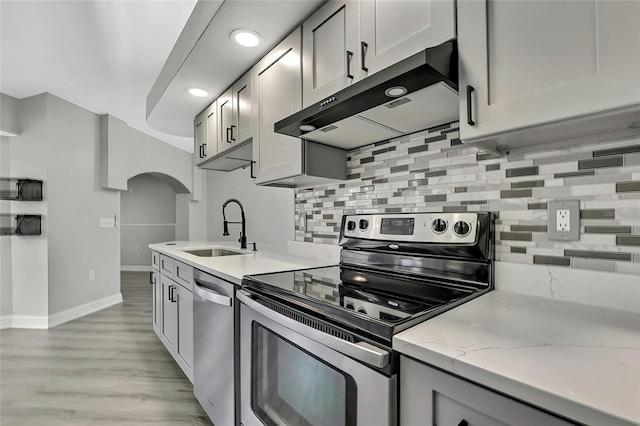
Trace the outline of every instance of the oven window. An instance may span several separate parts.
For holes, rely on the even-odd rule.
[[[252,332],[252,369],[251,400],[253,412],[268,426],[282,426],[286,425],[305,426],[356,426],[356,385],[352,377],[308,353],[277,334],[254,321]]]

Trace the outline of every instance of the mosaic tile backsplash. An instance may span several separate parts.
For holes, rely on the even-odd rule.
[[[337,244],[342,214],[369,213],[495,211],[498,216],[496,228],[496,259],[504,262],[548,265],[640,275],[640,139],[611,142],[561,150],[516,155],[501,158],[460,142],[457,123],[450,123],[400,138],[367,146],[351,151],[348,158],[349,181],[296,190],[295,198],[296,218],[301,212],[307,215],[307,230],[296,227],[296,241]],[[550,241],[547,237],[547,204],[550,200],[580,199],[580,240],[572,242]]]

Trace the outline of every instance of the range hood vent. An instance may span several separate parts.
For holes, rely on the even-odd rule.
[[[275,132],[318,142],[345,149],[350,149],[399,136],[441,124],[458,120],[458,78],[456,41],[452,40],[425,50],[374,74],[301,111],[274,124]]]

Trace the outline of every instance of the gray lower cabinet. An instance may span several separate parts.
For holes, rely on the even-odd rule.
[[[571,424],[559,418],[451,375],[402,355],[400,378],[400,426],[432,425],[447,426],[451,425],[486,426],[507,425],[530,426],[567,426]]]
[[[151,276],[151,283],[153,287],[153,328],[163,344],[189,379],[193,382],[193,270],[190,266],[169,257],[153,252],[152,260],[160,258],[159,269],[154,269]]]

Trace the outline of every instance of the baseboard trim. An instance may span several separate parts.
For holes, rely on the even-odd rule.
[[[3,315],[5,316],[0,316],[0,330],[8,329],[12,328],[12,315]]]
[[[49,316],[48,321],[48,329],[93,313],[120,303],[123,301],[121,292],[117,294],[66,310],[53,315]]]
[[[152,272],[152,268],[151,265],[121,265],[121,271],[126,272]]]
[[[11,328],[32,329],[47,329],[49,321],[47,316],[41,317],[21,315],[13,315],[11,318]]]

